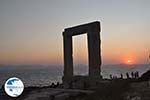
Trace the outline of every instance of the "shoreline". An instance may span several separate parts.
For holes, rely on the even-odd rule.
[[[98,84],[96,88],[92,89],[89,88],[85,89],[71,89],[73,88],[67,89],[63,88],[63,84],[53,84],[49,86],[41,86],[43,87],[33,86],[25,87],[23,93],[19,96],[15,98],[13,98],[9,96],[5,93],[4,88],[1,88],[0,91],[0,100],[95,100],[99,99],[106,100],[133,100],[133,98],[141,98],[137,100],[149,100],[150,98],[150,70],[149,70],[137,79],[133,78],[125,79],[117,78],[119,79],[102,79],[102,81],[107,81],[107,82],[102,84]],[[141,99],[143,98],[149,98],[147,99]]]
[[[129,92],[132,90],[132,91],[137,89],[138,91],[139,85],[144,83],[145,85],[144,81],[135,80],[131,79],[118,79],[114,80],[109,80],[110,82],[102,86],[101,85],[96,88],[97,89],[91,90],[84,90],[85,91],[94,91],[88,94],[86,93],[79,92],[83,90],[81,90],[71,89],[67,89],[55,87],[55,88],[51,86],[45,86],[41,87],[33,86],[25,87],[23,92],[20,96],[16,98],[11,98],[13,97],[8,96],[2,88],[0,90],[0,100],[30,100],[32,98],[40,98],[36,100],[56,100],[54,99],[50,99],[54,97],[57,98],[59,98],[60,95],[65,98],[77,98],[73,100],[76,100],[78,98],[80,100],[82,97],[82,100],[91,100],[88,98],[94,98],[96,99],[92,99],[95,100],[97,99],[92,95],[99,95],[101,92],[101,97],[105,96],[105,92],[107,95],[107,92],[112,91],[114,91],[114,94],[112,94],[113,96],[125,94],[127,91],[128,95],[132,95],[133,94]],[[138,87],[133,87],[136,89],[134,89],[130,87],[132,84],[136,84]],[[57,99],[60,100],[68,100],[66,99]],[[119,88],[119,90],[115,90],[115,88]],[[120,96],[117,97],[121,98]],[[37,99],[32,99],[35,100]],[[116,99],[111,99],[114,100]],[[132,85],[134,86],[136,85]],[[109,91],[108,90],[109,88]]]

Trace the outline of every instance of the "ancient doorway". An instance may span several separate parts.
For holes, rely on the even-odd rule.
[[[100,34],[100,22],[96,21],[96,22],[89,23],[87,24],[79,25],[74,27],[66,28],[63,33],[63,40],[64,56],[64,80],[70,80],[73,76],[73,54],[72,37],[77,35],[86,34],[87,34],[88,51],[88,62],[89,72],[88,70],[89,75],[87,76],[92,77],[100,77],[101,68],[100,70],[101,62],[101,52],[100,54],[101,50],[100,45],[101,45]]]

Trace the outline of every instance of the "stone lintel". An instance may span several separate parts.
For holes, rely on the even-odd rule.
[[[78,35],[82,34],[87,33],[90,31],[95,32],[95,33],[100,32],[100,28],[99,25],[100,27],[100,22],[98,21],[94,21],[96,22],[86,23],[88,24],[79,25],[74,27],[66,28],[63,33],[64,36],[71,36]]]

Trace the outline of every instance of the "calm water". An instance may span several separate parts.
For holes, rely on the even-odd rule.
[[[53,82],[62,82],[61,79],[63,75],[63,66],[49,65],[0,65],[0,87],[4,84],[7,79],[14,76],[20,78],[24,83],[26,87],[29,86],[44,86],[49,85]],[[123,65],[119,64],[121,65],[103,65],[101,69],[102,70],[102,74],[104,78],[109,78],[110,73],[111,74],[119,77],[121,72],[124,76],[125,78],[125,73],[127,72],[131,73],[133,71],[138,71],[140,75],[145,72],[149,69],[150,69],[150,65],[146,64],[134,65]],[[75,75],[87,75],[88,73],[88,67],[85,65],[76,65],[74,68],[75,71],[74,72]]]

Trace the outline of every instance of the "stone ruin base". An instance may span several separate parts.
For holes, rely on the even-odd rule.
[[[90,89],[95,88],[99,85],[100,85],[101,82],[102,84],[102,77],[96,77],[82,76],[74,76],[71,78],[64,78],[63,76],[63,86],[64,88],[77,89]]]

